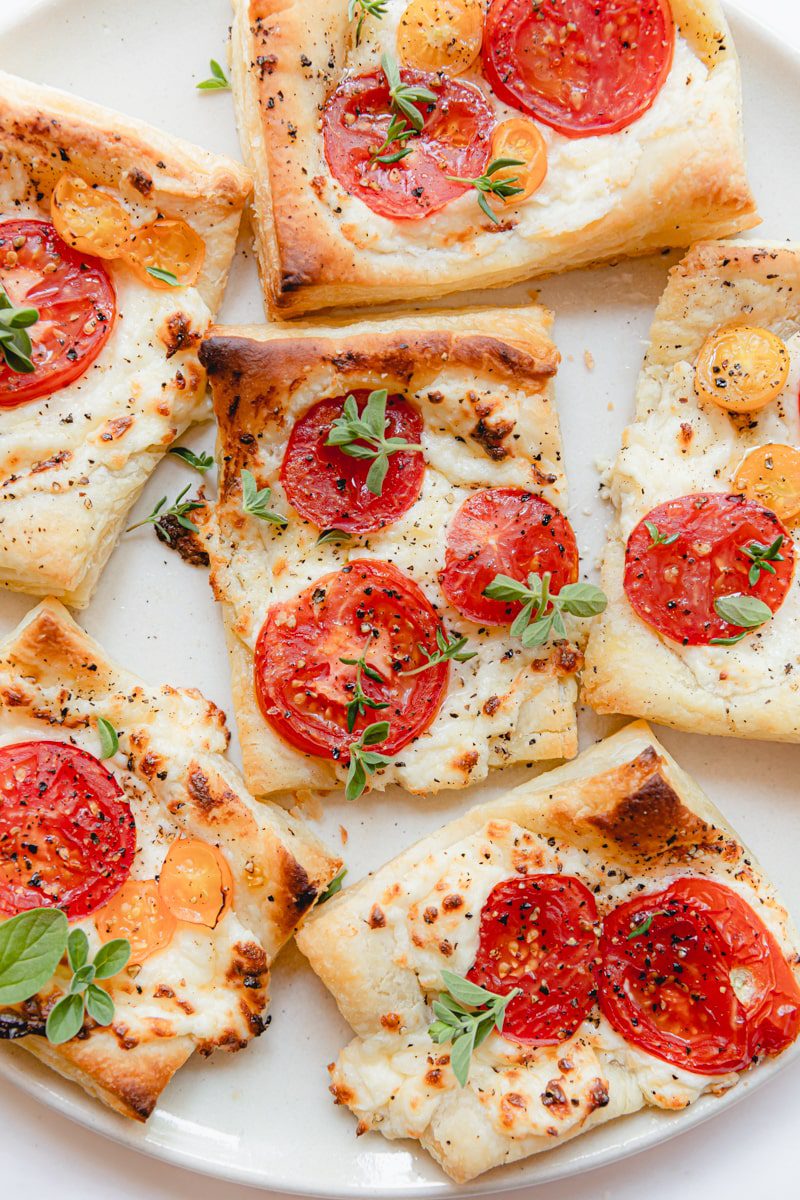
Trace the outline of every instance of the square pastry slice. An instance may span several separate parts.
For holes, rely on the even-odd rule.
[[[522,279],[743,230],[758,222],[744,166],[738,61],[719,0],[633,0],[623,5],[605,0],[542,0],[386,0],[370,4],[349,0],[233,0],[232,75],[242,150],[255,178],[255,214],[261,271],[271,315],[292,315],[326,307],[441,296],[459,290],[505,285]]]
[[[303,786],[329,788],[348,777],[348,794],[362,790],[368,774],[380,789],[393,781],[418,794],[466,785],[484,778],[491,766],[570,756],[577,750],[575,712],[583,610],[575,597],[594,590],[577,583],[578,551],[565,511],[566,489],[552,386],[559,356],[549,337],[550,315],[531,307],[396,317],[346,326],[215,328],[201,348],[219,425],[220,495],[207,527],[213,586],[223,608],[231,659],[235,707],[247,783],[256,794]]]
[[[494,1167],[546,1151],[597,1126],[647,1106],[676,1112],[708,1092],[719,1096],[765,1059],[788,1051],[800,1031],[798,936],[772,887],[725,819],[641,723],[635,723],[564,766],[460,817],[341,894],[307,922],[297,941],[357,1035],[331,1066],[333,1096],[358,1118],[358,1133],[375,1130],[390,1138],[416,1138],[454,1180],[462,1183]]]
[[[150,687],[113,662],[55,600],[34,609],[0,649],[0,1038],[20,1039],[25,1049],[125,1116],[145,1121],[173,1074],[195,1051],[238,1050],[264,1030],[270,966],[339,867],[302,823],[278,808],[254,802],[225,755],[228,737],[223,714],[196,691]],[[34,919],[58,940],[57,908],[63,911],[61,942],[38,990],[13,999],[9,956],[37,931],[16,927]],[[79,1002],[62,1003],[75,969],[88,962],[96,965],[96,981]],[[69,924],[69,957],[59,959]]]
[[[193,421],[207,417],[204,376],[196,349],[221,298],[234,250],[241,212],[251,185],[242,167],[122,115],[0,72],[0,586],[40,595],[52,594],[77,607],[85,606],[139,492],[170,443]]]
[[[592,633],[584,679],[585,698],[596,710],[645,716],[677,728],[713,734],[800,742],[800,578],[796,569],[794,541],[800,521],[800,248],[750,243],[699,243],[673,271],[655,317],[636,397],[636,421],[625,431],[622,449],[608,480],[615,511],[604,560],[603,583],[610,605]]]

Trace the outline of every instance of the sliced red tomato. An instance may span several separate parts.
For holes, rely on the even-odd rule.
[[[522,1044],[554,1045],[572,1036],[593,1005],[596,992],[594,973],[598,951],[597,912],[594,896],[580,880],[568,875],[545,874],[509,878],[493,888],[481,913],[478,953],[467,979],[497,994],[505,995],[517,987],[522,992],[508,1003],[502,1035]]]
[[[543,122],[568,137],[576,138],[616,132],[631,124],[650,108],[668,76],[674,55],[675,27],[668,0],[534,0],[492,0],[487,16],[482,54],[485,73],[497,96],[511,106]]]
[[[436,105],[416,104],[425,121],[420,135],[393,144],[384,152],[390,156],[405,147],[413,152],[396,163],[381,163],[373,155],[384,143],[393,116],[388,84],[382,71],[345,79],[329,98],[322,117],[326,159],[332,173],[346,191],[361,198],[376,214],[395,219],[421,219],[435,212],[466,191],[470,185],[453,182],[448,176],[470,178],[482,175],[488,164],[495,118],[483,95],[474,87],[451,78],[411,70],[401,71],[402,82],[426,87],[437,95]]]
[[[791,585],[794,567],[793,541],[775,513],[740,495],[702,492],[672,500],[654,508],[632,532],[627,543],[624,582],[626,596],[639,617],[663,635],[685,645],[707,644],[713,639],[735,636],[742,631],[718,615],[713,605],[720,597],[738,594],[752,595],[766,603],[773,613],[781,606]],[[781,560],[770,563],[774,571],[762,570],[753,586],[748,579],[754,561],[744,551],[754,543],[769,547],[782,535]],[[649,525],[655,528],[659,540],[655,543]]]
[[[375,749],[393,756],[433,722],[447,690],[449,663],[442,663],[414,675],[403,674],[428,662],[422,646],[432,655],[436,650],[436,631],[441,629],[439,618],[418,586],[394,566],[384,561],[362,559],[326,576],[293,599],[271,607],[260,633],[255,655],[255,686],[261,710],[268,723],[290,744],[307,753],[347,763],[350,745],[365,727],[377,721],[389,721],[390,735]],[[370,673],[361,672],[361,687],[375,707],[366,705],[348,730],[348,707],[354,699],[357,668],[340,660],[363,658]]]
[[[94,756],[73,746],[55,741],[30,741],[0,748],[0,911],[8,915],[39,907],[59,907],[71,920],[87,916],[109,900],[128,878],[135,848],[136,833],[133,813],[116,778]]]
[[[36,370],[28,374],[12,372],[0,355],[0,407],[13,407],[63,389],[84,374],[99,354],[111,333],[116,314],[116,297],[112,282],[100,260],[72,249],[62,241],[51,224],[36,220],[10,220],[0,223],[0,284],[16,307],[34,307],[39,313],[39,320],[28,329],[32,344],[31,359]]]
[[[777,1054],[796,1039],[800,1031],[800,989],[774,937],[740,895],[718,882],[701,878],[681,878],[656,894],[638,897],[617,907],[606,917],[601,942],[600,1007],[612,1026],[628,1041],[663,1060],[695,1073],[717,1074],[744,1069],[762,1054]]]
[[[365,533],[379,529],[395,521],[411,507],[419,495],[426,470],[421,451],[399,451],[389,456],[389,465],[380,496],[376,495],[365,486],[372,460],[349,457],[339,447],[325,445],[334,420],[341,415],[346,395],[317,402],[294,424],[281,467],[281,477],[289,501],[300,514],[323,529],[335,528],[350,532]],[[400,395],[389,395],[386,409],[386,437],[401,437],[411,444],[420,443],[423,425],[421,415]],[[361,413],[369,395],[366,388],[353,393]]]
[[[509,625],[519,612],[522,605],[490,599],[483,594],[498,573],[525,583],[530,573],[551,573],[550,593],[555,593],[578,578],[579,556],[575,537],[568,519],[549,502],[523,489],[505,487],[476,491],[465,500],[454,517],[447,534],[444,570],[438,575],[441,587],[449,602],[467,619],[488,625]]]

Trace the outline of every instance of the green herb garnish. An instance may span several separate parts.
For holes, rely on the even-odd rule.
[[[114,1016],[114,1004],[108,993],[97,985],[96,980],[110,979],[126,966],[130,956],[130,943],[125,939],[117,939],[102,946],[91,964],[88,960],[88,938],[79,927],[70,932],[66,914],[55,908],[40,908],[21,913],[0,924],[0,1005],[13,1005],[31,999],[52,979],[66,950],[72,975],[67,992],[51,1010],[46,1023],[46,1036],[52,1044],[59,1045],[77,1035],[83,1024],[84,1010],[100,1025],[109,1025]]]
[[[353,686],[352,698],[347,707],[347,726],[348,732],[352,732],[358,715],[364,715],[366,707],[374,710],[381,710],[389,707],[388,702],[376,702],[364,693],[362,686],[362,675],[377,683],[384,684],[385,680],[377,671],[369,666],[366,661],[366,655],[371,639],[371,635],[360,658],[340,658],[339,661],[343,664],[356,667],[355,680]]]
[[[167,270],[152,266],[147,266],[146,270],[149,275],[158,280],[166,283],[172,287],[177,287],[181,286],[177,277],[174,273]]]
[[[516,987],[505,995],[497,995],[447,970],[442,970],[442,978],[447,991],[440,994],[431,1007],[437,1019],[428,1029],[429,1037],[438,1044],[452,1042],[450,1061],[456,1078],[461,1087],[467,1086],[472,1055],[493,1030],[502,1032],[507,1005],[522,990]]]
[[[0,286],[0,357],[12,372],[23,374],[35,372],[35,366],[32,360],[32,342],[27,330],[39,321],[39,311],[32,307],[16,307],[10,299],[4,289]]]
[[[344,879],[348,872],[346,868],[342,868],[330,882],[325,890],[321,895],[317,903],[320,905],[325,903],[342,889]]]
[[[127,528],[126,532],[130,532],[147,524],[158,525],[169,545],[173,543],[167,527],[163,523],[165,517],[172,516],[181,527],[195,533],[199,533],[198,527],[190,520],[186,514],[206,506],[203,501],[197,500],[184,500],[185,495],[190,489],[191,485],[187,485],[179,494],[175,502],[168,508],[164,508],[168,498],[163,496],[149,516]]]
[[[668,546],[677,541],[679,535],[677,532],[668,536],[659,531],[656,525],[650,521],[645,521],[644,524],[651,538],[651,548],[660,545]]]
[[[408,125],[406,118],[394,116],[388,128],[383,144],[370,150],[370,160],[388,165],[397,163],[412,153],[412,147],[403,145],[406,140],[417,135],[416,131]],[[400,143],[400,149],[388,154],[388,150],[396,143]]]
[[[346,455],[364,460],[374,459],[367,475],[366,486],[374,495],[381,495],[389,464],[390,455],[399,451],[422,450],[421,445],[407,442],[403,437],[385,437],[388,422],[386,411],[388,393],[385,388],[370,393],[360,417],[355,397],[351,394],[345,401],[341,415],[334,419],[325,445],[338,446]]]
[[[772,617],[772,611],[765,602],[756,597],[737,593],[717,598],[714,603],[714,609],[718,616],[733,625],[742,627],[742,632],[725,638],[715,638],[709,640],[711,645],[732,645],[742,640],[748,631],[758,628]]]
[[[315,543],[316,546],[334,542],[345,542],[351,540],[353,535],[349,532],[334,528],[322,532],[318,537]]]
[[[479,207],[495,224],[499,224],[499,218],[489,204],[487,196],[491,194],[506,199],[523,192],[524,188],[517,186],[519,181],[517,176],[502,180],[493,178],[499,171],[507,168],[525,165],[524,161],[505,158],[500,158],[491,162],[483,175],[476,177],[462,177],[446,176],[449,180],[469,185],[477,191]]]
[[[100,758],[103,760],[113,757],[118,751],[119,747],[119,742],[118,735],[113,725],[104,717],[97,718],[97,728],[99,736],[101,749]]]
[[[196,85],[197,90],[230,90],[230,83],[219,63],[215,60],[211,59],[209,64],[211,72],[211,76]]]
[[[203,451],[198,455],[188,448],[180,446],[174,446],[170,448],[169,453],[181,459],[198,472],[203,474],[211,468],[214,464],[213,456]]]
[[[648,933],[655,917],[661,915],[669,915],[667,910],[655,910],[646,916],[646,918],[638,925],[631,929],[626,940],[632,940]]]
[[[741,551],[751,562],[748,578],[750,586],[755,586],[759,581],[762,570],[775,575],[776,571],[773,563],[785,561],[780,552],[784,539],[784,535],[780,535],[769,545],[755,541],[746,546],[740,547]]]
[[[547,572],[543,576],[533,573],[528,575],[528,585],[504,575],[498,575],[483,592],[487,597],[505,602],[521,603],[523,607],[511,625],[510,632],[512,636],[519,637],[526,648],[542,645],[555,633],[556,637],[563,638],[567,636],[563,616],[564,612],[580,618],[588,618],[603,612],[607,605],[607,598],[600,588],[587,583],[566,584],[557,594],[550,594],[551,573]]]
[[[405,676],[413,676],[449,660],[460,662],[465,662],[476,656],[477,652],[464,652],[464,648],[468,643],[468,637],[453,635],[453,640],[449,641],[449,637],[440,627],[436,632],[437,651],[431,653],[422,643],[418,643],[419,650],[426,656],[428,661],[417,668],[399,673]]]
[[[390,764],[391,758],[367,748],[387,740],[390,727],[388,722],[382,721],[367,726],[362,732],[360,738],[349,746],[350,760],[345,792],[345,800],[352,801],[361,796],[366,787],[368,776],[374,774],[377,769]]]
[[[242,508],[245,513],[278,526],[286,526],[288,522],[287,518],[270,510],[268,506],[271,498],[271,487],[266,487],[259,490],[254,476],[249,470],[243,469],[241,473],[242,493]]]
[[[394,110],[406,118],[414,130],[418,133],[422,131],[424,124],[424,116],[416,105],[420,103],[434,105],[437,100],[436,94],[426,87],[402,82],[397,62],[389,54],[384,53],[380,61],[388,83],[391,103]]]
[[[348,7],[348,17],[352,22],[358,9],[359,17],[356,29],[355,44],[359,45],[364,22],[367,16],[371,16],[380,19],[384,16],[387,10],[388,0],[349,0]]]
[[[98,951],[92,963],[88,961],[89,942],[84,930],[76,927],[68,936],[66,946],[69,964],[73,972],[68,991],[49,1012],[46,1025],[46,1035],[51,1044],[58,1045],[70,1040],[81,1031],[85,1011],[98,1025],[107,1026],[114,1019],[114,1003],[107,991],[94,981],[112,978],[126,966],[130,958],[131,948],[128,939],[115,939],[104,944]]]

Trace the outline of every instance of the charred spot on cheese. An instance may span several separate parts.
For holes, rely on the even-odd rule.
[[[373,906],[368,919],[368,924],[371,929],[384,928],[386,925],[386,918],[382,909],[377,904]]]
[[[454,768],[468,774],[472,771],[477,764],[479,759],[479,755],[477,751],[465,751],[453,761]]]
[[[125,416],[111,419],[106,422],[100,435],[100,439],[105,442],[115,441],[121,438],[133,424],[133,416]]]
[[[348,1086],[334,1082],[329,1087],[329,1092],[333,1095],[336,1105],[351,1105],[355,1104],[356,1098],[355,1093]],[[335,1064],[331,1064],[330,1069],[335,1069]]]
[[[401,1028],[402,1020],[400,1014],[393,1012],[381,1015],[380,1020],[381,1027],[391,1031],[397,1031]]]
[[[201,334],[192,330],[190,318],[181,312],[170,314],[159,332],[159,337],[165,346],[167,360],[180,351],[192,349],[201,341]]]
[[[153,189],[153,180],[149,174],[137,167],[133,167],[128,174],[128,178],[132,187],[143,196],[149,196]]]
[[[607,1081],[597,1078],[591,1082],[588,1093],[589,1112],[605,1107],[609,1104],[609,1094]]]
[[[508,420],[499,421],[491,426],[484,417],[480,417],[477,423],[470,433],[470,437],[480,445],[492,461],[499,462],[509,457],[511,451],[503,444],[515,428],[515,422]]]

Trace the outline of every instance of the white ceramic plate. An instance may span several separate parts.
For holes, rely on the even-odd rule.
[[[356,1139],[351,1114],[331,1104],[325,1067],[349,1035],[330,998],[293,948],[287,949],[273,976],[270,1030],[244,1053],[191,1063],[171,1084],[146,1128],[123,1121],[10,1045],[1,1047],[0,1074],[80,1123],[139,1150],[208,1174],[277,1190],[327,1196],[423,1197],[459,1192],[412,1143],[387,1143],[378,1134]],[[224,59],[229,15],[227,0],[28,0],[24,18],[0,14],[0,65],[37,81],[60,86],[165,127],[212,149],[239,156],[229,94],[196,92],[210,57]],[[598,498],[596,463],[614,457],[623,426],[631,416],[633,390],[648,326],[672,256],[546,281],[540,297],[557,312],[556,339],[564,358],[557,385],[572,500],[569,510],[587,566],[598,558],[607,513]],[[220,623],[204,576],[163,549],[148,530],[122,539],[83,622],[111,653],[151,681],[197,686],[230,713],[227,665]],[[664,742],[721,806],[759,857],[794,912],[800,915],[800,888],[795,849],[800,843],[800,810],[796,796],[797,748],[664,733]],[[765,222],[758,234],[778,240],[799,232],[796,214],[800,183],[794,123],[787,119],[786,100],[800,87],[800,61],[754,23],[737,16],[733,26],[744,70],[751,173]],[[338,847],[340,823],[350,832],[345,852],[351,882],[470,805],[518,783],[525,771],[515,769],[468,793],[448,793],[425,802],[394,791],[347,806],[337,799],[327,805],[322,834]],[[630,1155],[725,1110],[785,1064],[788,1057],[758,1069],[725,1099],[704,1099],[679,1116],[647,1111],[603,1127],[549,1154],[492,1173],[467,1189],[470,1194],[516,1188],[559,1178]],[[258,322],[263,315],[249,235],[243,238],[221,319]],[[185,469],[165,461],[145,491],[140,511],[187,482]],[[0,594],[0,633],[5,634],[30,606],[30,599]],[[585,713],[581,725],[583,746],[613,726]],[[497,304],[528,298],[530,289],[518,288],[481,297]],[[208,426],[186,441],[210,447],[214,436]],[[597,365],[590,371],[584,357],[588,349]]]

